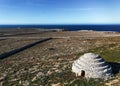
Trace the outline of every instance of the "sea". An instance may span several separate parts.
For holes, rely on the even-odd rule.
[[[10,28],[8,29],[15,28],[32,28],[35,29],[33,28],[37,29],[41,29],[39,28],[44,29],[62,29],[72,31],[84,30],[88,30],[103,31],[115,31],[120,32],[120,25],[0,25],[0,29],[1,29],[5,28],[4,29],[8,28],[6,29]]]

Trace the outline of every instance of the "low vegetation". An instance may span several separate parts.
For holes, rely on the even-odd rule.
[[[101,37],[103,38],[85,39],[76,38],[74,39],[54,39],[49,41],[42,44],[37,45],[29,49],[23,51],[17,54],[13,55],[8,58],[1,60],[0,61],[0,85],[3,86],[41,86],[39,85],[44,86],[119,86],[120,84],[120,37],[109,37],[105,38]],[[111,80],[106,81],[98,79],[87,79],[79,77],[76,77],[74,73],[71,72],[71,66],[72,62],[76,59],[81,55],[87,52],[91,52],[99,54],[108,62],[110,63],[113,68],[114,72],[114,78]],[[81,50],[80,51],[78,47],[80,47]]]

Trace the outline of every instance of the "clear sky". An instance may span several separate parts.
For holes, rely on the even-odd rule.
[[[120,0],[0,0],[0,24],[120,24]]]

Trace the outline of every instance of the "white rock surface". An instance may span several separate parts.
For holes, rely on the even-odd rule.
[[[81,73],[82,69],[85,73],[84,77],[85,76],[87,78],[99,78],[106,79],[106,80],[110,78],[111,78],[112,74],[112,69],[110,65],[106,62],[105,62],[102,57],[97,54],[91,53],[87,53],[83,55],[79,58],[73,62],[72,67],[72,72],[74,72],[77,76],[81,76]]]

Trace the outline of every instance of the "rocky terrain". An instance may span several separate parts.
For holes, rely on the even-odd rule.
[[[6,52],[11,50],[33,42],[41,39],[42,38],[51,37],[54,38],[50,40],[39,44],[32,47],[23,51],[10,56],[7,58],[0,60],[0,86],[75,86],[80,84],[83,86],[119,86],[120,84],[120,34],[118,33],[109,32],[109,33],[105,32],[89,31],[78,31],[76,32],[65,31],[61,32],[48,32],[32,34],[12,35],[14,34],[13,32],[11,36],[3,36],[3,34],[0,38],[6,40],[1,40],[0,43],[0,53]],[[76,77],[74,73],[71,72],[71,66],[73,62],[73,61],[86,52],[91,52],[100,54],[106,61],[110,63],[113,68],[114,74],[114,78],[111,80],[106,81],[94,79],[86,80],[83,76],[83,78]]]
[[[21,47],[30,43],[32,43],[40,39],[26,39],[18,38],[20,39],[15,38],[17,39],[5,39],[0,41],[0,54],[5,53],[3,52],[8,52],[8,51]]]

